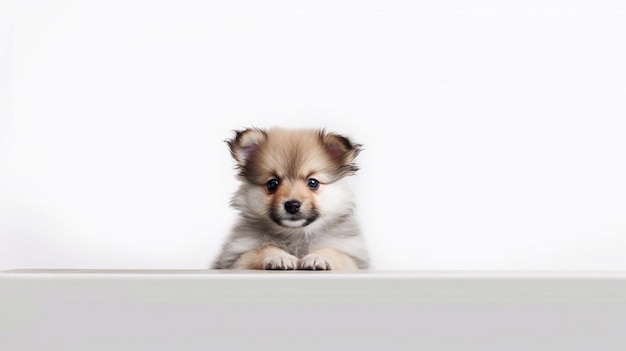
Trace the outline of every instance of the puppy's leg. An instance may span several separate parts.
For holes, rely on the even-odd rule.
[[[296,269],[298,258],[275,246],[270,245],[251,250],[244,253],[235,261],[232,267],[234,269],[245,269],[268,270],[292,270]]]
[[[305,270],[355,270],[359,268],[353,258],[344,252],[331,248],[320,248],[303,257],[298,263],[298,269]]]

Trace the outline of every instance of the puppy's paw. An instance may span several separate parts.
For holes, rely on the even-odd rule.
[[[264,258],[264,268],[267,270],[295,270],[297,266],[298,262],[298,258],[285,252],[283,253],[278,253],[268,257]]]
[[[326,257],[322,255],[316,253],[312,253],[305,256],[298,261],[298,269],[303,270],[330,270],[334,269],[332,261]]]

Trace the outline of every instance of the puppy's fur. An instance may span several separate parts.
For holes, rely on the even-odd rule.
[[[361,145],[354,143],[346,137],[322,130],[304,129],[268,129],[251,128],[235,132],[235,137],[227,141],[238,168],[241,184],[230,204],[240,212],[240,218],[225,243],[221,253],[213,265],[213,269],[332,270],[364,269],[368,267],[368,258],[364,241],[354,217],[355,201],[346,180],[359,169],[353,161],[361,149]]]

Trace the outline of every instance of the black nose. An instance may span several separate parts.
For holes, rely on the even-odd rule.
[[[299,211],[301,204],[299,201],[292,200],[284,203],[284,207],[287,212],[291,214],[295,214]]]

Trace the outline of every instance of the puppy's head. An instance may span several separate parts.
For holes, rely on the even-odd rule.
[[[304,129],[291,130],[285,129],[271,129],[267,130],[251,128],[236,132],[235,138],[227,141],[243,182],[242,186],[233,201],[235,206],[249,216],[268,218],[274,223],[286,228],[299,228],[306,227],[317,221],[343,215],[351,211],[353,207],[351,194],[341,180],[359,170],[354,161],[361,149],[361,145],[354,143],[346,137],[322,130]]]

